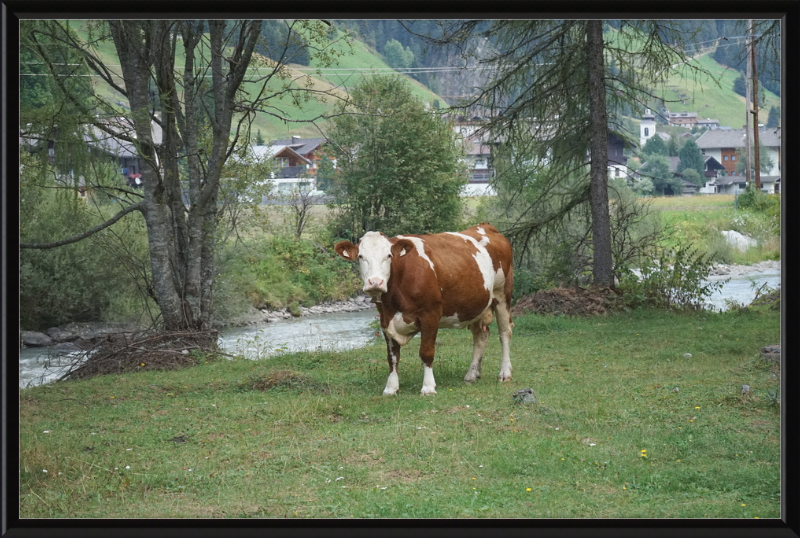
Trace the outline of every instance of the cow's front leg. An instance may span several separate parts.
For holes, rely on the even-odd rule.
[[[399,389],[399,380],[397,368],[400,357],[400,344],[388,335],[389,334],[384,333],[384,337],[387,343],[387,348],[389,368],[390,371],[386,386],[383,392],[383,395],[395,395]]]
[[[420,357],[423,363],[424,377],[421,391],[421,395],[436,394],[436,386],[432,366],[434,359],[435,349],[435,345],[438,329],[438,322],[430,324],[423,324],[421,334]]]

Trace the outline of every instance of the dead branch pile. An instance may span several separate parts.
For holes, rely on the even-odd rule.
[[[87,379],[97,375],[122,373],[149,370],[171,370],[196,365],[202,355],[216,352],[219,332],[207,331],[129,333],[111,335],[99,341],[92,347],[76,356],[71,365],[59,380],[72,379]]]
[[[578,316],[586,316],[601,315],[622,310],[623,304],[619,293],[609,288],[588,288],[576,287],[574,288],[557,288],[542,290],[534,294],[526,296],[518,300],[511,310],[513,315],[521,315],[527,313],[554,314]]]

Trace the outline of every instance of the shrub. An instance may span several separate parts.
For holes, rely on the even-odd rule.
[[[680,246],[674,250],[663,251],[655,258],[644,258],[638,270],[626,269],[620,279],[620,287],[623,291],[623,299],[628,306],[635,308],[645,306],[670,309],[684,309],[697,310],[705,308],[705,300],[723,285],[725,281],[711,282],[706,280],[713,264],[709,255],[700,253],[696,249]]]
[[[333,252],[325,250],[309,240],[298,240],[285,234],[269,238],[262,238],[246,243],[239,242],[223,246],[220,250],[218,261],[219,272],[215,316],[218,320],[226,320],[243,313],[250,307],[278,309],[292,306],[296,312],[301,304],[306,306],[328,300],[342,300],[350,296],[357,288],[358,284],[350,264],[341,262]]]
[[[148,310],[155,310],[155,305],[146,293],[149,271],[147,244],[143,218],[138,214],[131,214],[112,226],[84,240],[52,249],[21,249],[20,254],[19,276],[20,320],[21,327],[41,330],[73,321],[136,320],[149,317]],[[20,235],[24,242],[43,243],[66,238],[82,232],[103,221],[115,211],[115,207],[78,200],[75,191],[24,183],[31,177],[23,177],[21,183],[20,218]]]

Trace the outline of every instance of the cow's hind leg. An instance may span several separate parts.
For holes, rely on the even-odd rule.
[[[481,377],[481,368],[484,351],[488,341],[489,335],[489,324],[492,320],[491,311],[488,311],[488,315],[470,325],[469,328],[473,336],[473,353],[472,360],[467,373],[464,379],[465,382],[470,383],[475,381]]]
[[[388,335],[389,334],[384,333],[384,337],[387,343],[388,360],[390,373],[384,390],[382,395],[395,395],[399,389],[399,380],[397,368],[400,357],[400,344]]]
[[[510,309],[510,301],[502,299],[500,299],[495,307],[500,341],[501,341],[502,355],[500,372],[498,378],[502,382],[511,380],[512,374],[512,370],[510,356],[510,343],[513,324],[511,320]]]

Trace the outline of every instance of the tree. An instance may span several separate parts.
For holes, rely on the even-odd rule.
[[[654,191],[659,194],[666,195],[670,195],[677,194],[680,189],[680,182],[669,169],[669,161],[667,156],[656,154],[651,154],[647,156],[647,160],[642,166],[639,171],[641,175],[651,180],[653,184]]]
[[[489,108],[485,116],[491,118],[486,128],[494,139],[503,141],[501,151],[508,152],[508,158],[495,159],[508,165],[496,181],[512,181],[521,189],[532,188],[531,160],[538,160],[536,179],[539,196],[528,201],[530,207],[505,231],[514,241],[519,256],[523,256],[534,235],[562,222],[577,206],[588,202],[591,207],[592,263],[593,282],[599,286],[613,286],[608,204],[607,169],[608,158],[606,140],[610,131],[626,138],[614,113],[626,104],[636,107],[640,114],[648,100],[655,97],[649,87],[665,80],[670,66],[684,63],[683,43],[693,35],[685,31],[679,21],[614,21],[614,27],[604,35],[602,20],[494,20],[490,21],[459,21],[443,23],[443,36],[433,42],[457,46],[466,59],[477,56],[489,78],[475,97],[462,104],[464,108]]]
[[[384,48],[384,55],[388,64],[392,67],[397,68],[408,68],[414,63],[414,54],[408,46],[404,48],[402,44],[395,39],[389,39]]]
[[[387,235],[403,233],[432,233],[455,229],[460,224],[461,202],[458,194],[468,178],[462,161],[463,153],[454,130],[440,117],[426,110],[423,102],[414,97],[407,83],[395,76],[375,76],[367,79],[352,90],[350,106],[340,105],[340,114],[333,119],[328,138],[338,166],[338,172],[328,192],[333,195],[338,210],[333,235],[354,241],[370,230],[381,231]]]
[[[780,109],[774,106],[772,106],[769,111],[768,118],[766,125],[766,127],[771,129],[780,127]]]
[[[646,155],[658,155],[669,156],[669,150],[664,140],[660,136],[656,135],[647,140],[647,141],[642,149],[642,153]]]
[[[744,76],[741,75],[735,79],[733,85],[733,91],[740,96],[744,97],[746,93],[746,84]]]
[[[300,102],[315,91],[292,80],[284,62],[289,60],[287,52],[293,44],[287,43],[277,57],[283,61],[261,63],[259,70],[251,70],[251,60],[261,34],[262,21],[186,20],[114,20],[85,23],[83,38],[71,30],[67,21],[45,21],[37,26],[23,28],[24,42],[33,50],[70,103],[91,119],[91,126],[109,137],[135,146],[142,162],[142,192],[118,196],[119,212],[104,223],[68,239],[46,243],[21,243],[21,248],[52,248],[78,241],[110,226],[131,212],[141,212],[146,224],[152,280],[151,294],[158,305],[164,330],[208,330],[214,303],[215,257],[218,237],[217,228],[222,217],[220,191],[225,163],[250,137],[249,125],[258,110],[288,121],[272,101],[278,91]],[[123,115],[119,106],[96,93],[90,107],[78,98],[69,86],[70,77],[57,76],[57,59],[46,45],[53,42],[73,52],[98,80],[99,84],[126,99],[130,110]],[[303,37],[309,49],[323,50],[328,43],[326,28],[321,22],[299,21],[288,23],[288,35]],[[108,65],[100,57],[98,46],[112,44],[119,68]],[[269,82],[282,79],[279,90],[270,91]]]
[[[760,152],[759,167],[761,174],[768,174],[773,169],[775,165],[774,161],[770,157],[766,147],[760,144]],[[747,160],[745,154],[744,148],[738,148],[736,151],[737,160],[736,167],[736,171],[738,175],[745,175],[746,163]],[[751,165],[751,176],[755,176],[755,159]],[[753,145],[751,142],[751,155],[754,154]]]
[[[680,160],[676,170],[680,173],[686,170],[693,170],[697,172],[698,176],[703,177],[705,170],[705,161],[701,151],[694,140],[689,139],[679,151],[678,156]]]

